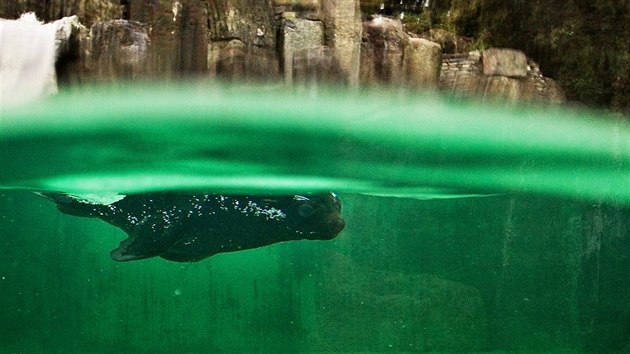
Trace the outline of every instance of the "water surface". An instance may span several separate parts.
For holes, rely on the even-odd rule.
[[[217,190],[285,191],[306,189],[377,193],[424,194],[432,189],[474,192],[528,192],[627,203],[630,199],[630,190],[626,187],[628,162],[630,155],[630,130],[625,122],[600,119],[594,116],[578,116],[557,108],[510,110],[400,91],[370,91],[361,93],[338,91],[294,92],[272,88],[178,87],[157,86],[150,88],[119,88],[90,90],[58,96],[39,105],[2,113],[1,157],[6,170],[0,177],[0,187],[83,192],[135,192],[149,190],[211,188]]]

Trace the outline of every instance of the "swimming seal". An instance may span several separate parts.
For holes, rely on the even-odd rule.
[[[129,237],[110,253],[113,260],[123,262],[143,259],[157,256],[174,262],[195,262],[219,253],[256,248],[284,241],[305,239],[312,240],[331,240],[346,226],[341,214],[341,202],[334,193],[325,193],[298,195],[262,196],[205,194],[192,194],[172,192],[162,192],[127,195],[115,202],[107,205],[91,203],[78,197],[62,193],[37,193],[55,202],[60,211],[69,215],[98,218],[125,231]]]

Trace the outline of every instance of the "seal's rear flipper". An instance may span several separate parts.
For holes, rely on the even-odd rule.
[[[54,202],[57,206],[58,210],[69,215],[81,217],[96,217],[100,215],[99,211],[103,206],[101,205],[84,202],[70,195],[62,193],[38,192],[34,192],[42,197]]]

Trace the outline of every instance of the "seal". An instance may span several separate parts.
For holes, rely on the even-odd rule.
[[[144,259],[157,256],[174,262],[195,262],[219,253],[231,252],[261,247],[279,242],[304,239],[313,240],[329,240],[334,238],[345,228],[345,222],[341,215],[341,202],[334,193],[326,193],[295,195],[264,195],[258,196],[242,195],[198,194],[172,192],[129,194],[110,204],[95,204],[76,196],[62,193],[37,193],[56,203],[59,210],[66,214],[84,217],[95,217],[123,230],[129,237],[110,253],[112,260],[123,262]]]

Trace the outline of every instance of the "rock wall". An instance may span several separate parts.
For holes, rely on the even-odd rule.
[[[96,22],[92,27],[89,34],[89,46],[90,59],[89,68],[97,77],[116,78],[130,78],[132,79],[142,77],[145,72],[149,39],[143,26],[137,22],[122,20],[113,20],[105,22]]]
[[[360,82],[364,85],[382,84],[387,85],[405,85],[416,88],[434,88],[438,82],[440,67],[441,48],[438,44],[424,39],[410,37],[403,29],[402,24],[398,21],[378,16],[373,19],[364,22],[361,51],[360,72]]]
[[[536,100],[543,102],[562,103],[565,97],[556,83],[542,76],[537,65],[518,51],[487,51],[483,53],[445,54],[438,43],[408,34],[400,21],[381,16],[365,19],[361,11],[361,1],[321,0],[171,0],[164,1],[126,0],[118,2],[104,1],[92,3],[93,13],[85,16],[92,29],[81,32],[77,56],[66,58],[60,68],[61,76],[71,83],[145,79],[175,79],[189,76],[225,81],[284,82],[291,85],[315,83],[355,86],[389,86],[419,89],[438,89],[456,96],[506,97],[511,102]],[[53,2],[47,7],[36,1],[24,1],[14,6],[0,5],[0,17],[18,11],[35,10],[45,18],[81,10],[84,14],[89,5],[77,2]],[[494,72],[489,71],[491,57],[500,61],[494,63]],[[505,74],[505,70],[521,70],[517,75]]]

